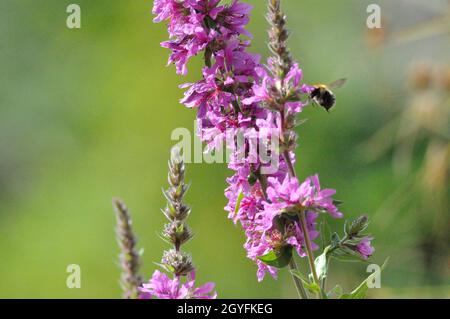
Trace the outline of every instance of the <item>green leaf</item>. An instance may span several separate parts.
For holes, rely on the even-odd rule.
[[[335,255],[337,256],[333,256],[333,258],[341,262],[360,262],[367,263],[367,260],[365,260],[361,258],[356,256],[346,255]]]
[[[206,25],[209,29],[215,29],[217,27],[217,23],[213,19],[208,16],[206,16],[204,20],[204,21]]]
[[[251,186],[255,185],[255,184],[258,180],[258,176],[252,171],[249,176],[247,180],[248,182]]]
[[[319,293],[320,292],[320,288],[315,282],[311,282],[307,280],[303,274],[298,270],[290,270],[291,274],[295,276],[301,280],[303,284],[304,288],[306,288],[310,293],[315,294]]]
[[[347,219],[346,221],[345,219],[344,226],[344,232],[346,236],[349,234],[350,230],[350,224]]]
[[[342,246],[333,250],[331,257],[343,262],[360,262],[367,263],[367,259],[366,261],[358,252],[356,252],[348,247]]]
[[[363,299],[367,296],[366,295],[369,288],[368,283],[373,281],[375,277],[375,276],[379,274],[375,272],[370,275],[356,288],[350,293],[348,294],[344,294],[339,298],[342,299]],[[389,258],[387,258],[381,267],[381,272],[385,268],[388,262]]]
[[[238,196],[235,207],[234,214],[235,215],[237,215],[238,211],[239,211],[241,202],[244,197],[244,193],[241,191]]]
[[[327,295],[327,297],[331,297],[334,296],[339,299],[343,294],[343,288],[339,285],[337,285],[329,291]]]
[[[290,273],[304,282],[307,282],[306,278],[303,273],[302,274],[299,270],[295,269],[291,269],[293,270],[290,270]]]
[[[338,207],[342,205],[343,203],[343,201],[339,200],[335,200],[337,199],[333,200],[333,205]]]
[[[310,283],[303,281],[303,284],[306,289],[313,294],[316,294],[320,292],[320,287],[314,282]]]
[[[172,273],[174,273],[175,269],[174,270],[173,266],[167,264],[157,263],[155,262],[154,264],[160,267],[166,271]]]
[[[321,255],[320,255],[316,258],[314,262],[318,278],[321,282],[327,275],[328,267],[328,252],[331,246],[327,246]]]
[[[338,246],[340,243],[340,238],[338,234],[338,232],[337,234],[336,232],[332,234],[331,239],[331,244],[334,246]]]
[[[292,246],[287,245],[282,247],[279,251],[275,251],[273,250],[271,251],[267,254],[263,256],[258,257],[258,259],[262,261],[266,264],[273,267],[278,268],[283,268],[287,266],[291,260],[292,256]]]
[[[233,0],[221,0],[220,4],[223,5],[227,5],[225,6],[231,5],[231,4]]]

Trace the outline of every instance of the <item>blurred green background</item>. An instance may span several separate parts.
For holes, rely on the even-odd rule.
[[[152,1],[84,0],[0,0],[0,298],[120,298],[117,246],[114,235],[115,220],[111,205],[112,196],[121,196],[130,208],[140,247],[145,248],[142,272],[147,279],[152,274],[166,246],[157,236],[165,220],[159,209],[165,205],[160,187],[166,186],[166,164],[173,141],[169,137],[174,128],[183,127],[193,130],[194,112],[177,103],[183,92],[176,85],[198,79],[201,66],[200,58],[193,61],[185,78],[177,76],[173,67],[165,68],[168,52],[158,46],[167,36],[164,24],[152,24]],[[291,49],[303,68],[307,83],[329,82],[345,76],[349,81],[337,92],[338,104],[330,115],[317,108],[309,108],[302,115],[309,120],[300,127],[297,169],[302,178],[319,171],[323,185],[338,189],[338,198],[345,202],[343,210],[349,219],[366,212],[372,218],[371,231],[376,238],[373,262],[380,264],[390,255],[390,264],[382,276],[382,289],[370,291],[370,297],[450,297],[448,146],[448,96],[437,119],[444,120],[445,132],[436,135],[421,129],[410,155],[411,169],[398,173],[395,165],[396,147],[378,146],[397,137],[397,118],[404,116],[414,91],[407,85],[411,64],[424,60],[436,64],[439,71],[450,63],[448,1],[284,0],[284,10],[288,13]],[[276,282],[269,277],[257,284],[254,264],[245,257],[243,232],[225,217],[225,178],[232,173],[222,164],[189,164],[186,178],[193,183],[186,200],[194,208],[189,223],[197,236],[185,248],[191,252],[198,269],[198,282],[216,281],[219,296],[225,298],[290,298],[295,296],[294,286],[285,270]],[[249,0],[254,9],[249,27],[254,36],[251,50],[268,57],[264,0]],[[429,192],[420,178],[427,154],[436,155],[428,147],[433,141],[441,145],[441,170],[437,172],[438,190]],[[330,285],[338,281],[347,289],[357,285],[367,274],[363,265],[333,263]],[[442,17],[447,23],[432,32],[404,41],[389,36]],[[368,32],[366,6],[372,2],[382,5],[383,31]],[[66,6],[74,2],[81,6],[82,29],[72,31],[66,27]],[[81,265],[81,289],[68,289],[66,267],[70,264]],[[378,139],[371,138],[392,121],[392,129]],[[342,220],[333,224],[341,228]]]

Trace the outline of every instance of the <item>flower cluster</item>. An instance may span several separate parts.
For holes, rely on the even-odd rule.
[[[249,152],[251,146],[247,139],[239,146],[235,144],[230,145],[232,150],[229,166],[235,174],[227,179],[228,186],[225,192],[228,202],[226,208],[230,219],[242,226],[247,238],[245,245],[248,257],[256,262],[258,267],[257,278],[261,281],[267,271],[276,278],[277,269],[262,262],[260,258],[271,252],[277,252],[287,245],[296,249],[300,256],[304,256],[305,238],[315,239],[318,235],[316,221],[318,214],[325,212],[334,217],[342,217],[333,200],[334,190],[320,188],[318,177],[314,175],[300,184],[293,171],[297,135],[294,129],[298,123],[296,117],[308,103],[311,87],[302,83],[302,72],[297,63],[292,62],[285,46],[287,32],[284,28],[284,18],[275,7],[269,17],[273,24],[270,47],[275,56],[269,59],[267,65],[260,64],[260,56],[248,52],[250,42],[242,36],[251,37],[245,29],[252,6],[234,0],[228,5],[221,5],[219,0],[155,0],[153,12],[157,15],[154,22],[168,21],[169,40],[161,45],[172,50],[168,63],[175,63],[178,74],[186,74],[189,59],[203,51],[206,66],[202,70],[202,79],[197,82],[181,85],[186,91],[181,103],[190,108],[196,108],[199,129],[198,134],[211,151],[216,148],[225,140],[236,140],[237,132],[243,132],[245,138],[257,138],[262,142],[258,145],[267,145],[268,138],[276,136],[277,146],[269,147],[271,156],[276,158],[277,168],[274,172],[266,173],[267,162]],[[292,212],[305,214],[307,229],[306,235],[297,218],[284,218]]]
[[[172,53],[169,59],[169,63],[175,63],[178,73],[183,75],[187,73],[187,64],[190,58],[196,55],[207,48],[207,46],[221,46],[220,42],[226,41],[236,35],[243,34],[248,34],[243,27],[248,23],[248,14],[250,7],[235,0],[231,5],[227,6],[219,5],[220,0],[155,0],[154,5],[153,12],[156,16],[153,22],[161,22],[165,20],[169,20],[168,29],[170,40],[162,43],[163,47],[170,49]]]
[[[190,213],[190,208],[182,202],[188,187],[184,182],[185,168],[179,148],[173,148],[169,162],[169,172],[168,176],[169,188],[163,192],[167,200],[167,205],[163,212],[169,222],[164,228],[162,236],[166,241],[172,244],[174,248],[165,251],[162,258],[161,265],[165,270],[173,275],[173,279],[170,279],[167,275],[156,270],[148,283],[143,285],[139,288],[140,292],[140,298],[147,299],[154,297],[161,299],[211,299],[216,297],[216,293],[212,292],[214,288],[214,283],[208,283],[201,287],[195,289],[195,269],[193,265],[191,256],[187,253],[180,250],[181,246],[192,238],[192,234],[186,223],[186,220]],[[186,277],[185,283],[182,283],[182,277]]]
[[[143,285],[141,289],[141,299],[150,299],[154,297],[161,299],[216,299],[216,292],[212,293],[215,284],[209,283],[195,289],[195,271],[190,272],[185,283],[180,283],[180,278],[178,277],[171,279],[165,274],[157,270],[156,270],[148,283]]]
[[[286,176],[281,184],[277,178],[268,178],[269,186],[267,190],[268,200],[264,202],[264,210],[262,213],[262,230],[268,234],[272,234],[278,232],[280,218],[287,217],[287,221],[295,219],[297,214],[302,211],[306,212],[306,217],[309,235],[311,239],[317,238],[319,234],[315,226],[317,217],[319,212],[326,212],[335,217],[341,217],[342,215],[335,206],[331,197],[336,191],[329,189],[321,190],[317,174],[306,179],[300,186],[297,179],[298,178]],[[303,248],[305,246],[304,237],[297,222],[291,223],[285,221],[283,232],[285,235],[285,242],[278,243],[278,245],[289,244],[295,248],[300,256],[307,256]],[[273,239],[269,237],[269,243],[273,244]],[[315,244],[312,249],[318,248]]]
[[[257,72],[262,80],[260,84],[255,84],[253,87],[253,96],[243,100],[243,104],[251,104],[257,102],[262,102],[268,107],[278,111],[281,107],[287,110],[293,114],[299,113],[306,104],[301,102],[300,99],[301,94],[305,94],[310,93],[311,87],[305,84],[301,84],[303,73],[296,62],[292,66],[288,73],[281,81],[275,76],[270,75],[265,68],[258,68]],[[285,97],[279,93],[279,86],[287,90],[288,100],[283,102],[282,101]],[[274,69],[273,63],[274,63],[273,59],[269,59],[268,63],[270,69]]]

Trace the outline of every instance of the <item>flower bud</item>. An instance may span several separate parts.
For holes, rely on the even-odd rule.
[[[368,218],[366,215],[362,215],[351,223],[352,224],[346,224],[345,230],[348,236],[352,237],[356,236],[366,229],[368,225]]]
[[[173,221],[173,222],[166,224],[162,234],[164,235],[162,236],[171,242],[171,243],[177,247],[185,243],[191,239],[193,235],[191,231],[187,225],[183,222],[178,220]]]
[[[166,266],[170,270],[177,276],[184,276],[194,270],[191,257],[189,254],[182,252],[177,251],[174,249],[170,249],[172,250],[165,251],[162,258],[162,264]]]

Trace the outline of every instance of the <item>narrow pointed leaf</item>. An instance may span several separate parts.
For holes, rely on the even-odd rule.
[[[344,294],[339,298],[342,299],[364,299],[366,296],[369,288],[368,285],[369,282],[373,281],[376,275],[380,275],[379,274],[375,272],[370,275],[356,288],[350,293],[346,294]],[[385,268],[388,262],[389,258],[388,257],[381,267],[381,272]]]
[[[272,251],[271,251],[267,254],[263,256],[258,257],[259,261],[260,260],[269,266],[271,266],[277,268],[283,268],[287,266],[291,260],[292,256],[292,246],[284,246],[278,252]]]

